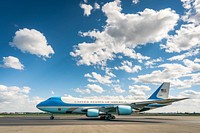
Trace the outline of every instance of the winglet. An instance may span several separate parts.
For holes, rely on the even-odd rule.
[[[168,82],[164,82],[150,97],[147,99],[164,99],[168,98],[169,93],[170,83]]]

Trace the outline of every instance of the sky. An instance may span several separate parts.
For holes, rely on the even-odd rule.
[[[154,112],[200,112],[200,5],[200,0],[112,0],[108,1],[98,0],[56,0],[47,1],[35,0],[22,0],[14,1],[8,0],[6,1],[0,1],[0,96],[0,112],[35,111],[40,111],[34,106],[39,102],[53,96],[59,96],[102,99],[120,99],[145,100],[164,82],[171,82],[171,87],[169,97],[175,98],[184,97],[191,98],[166,107],[154,110]]]

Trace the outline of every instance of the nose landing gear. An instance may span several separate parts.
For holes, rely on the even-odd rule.
[[[53,113],[50,117],[50,120],[53,120],[54,118]]]

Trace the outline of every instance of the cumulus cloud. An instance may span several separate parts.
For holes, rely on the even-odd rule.
[[[121,64],[123,65],[119,67],[115,67],[116,70],[120,70],[118,69],[123,70],[129,73],[134,73],[142,70],[141,66],[136,65],[134,66],[133,67],[132,62],[127,61],[123,61]]]
[[[51,46],[49,45],[48,44],[45,36],[40,32],[34,29],[30,29],[24,28],[25,29],[21,29],[17,31],[16,31],[15,35],[13,39],[13,42],[10,42],[10,45],[19,49],[23,52],[27,52],[38,56],[39,57],[48,58],[52,57],[50,55],[54,54],[54,52]]]
[[[198,63],[196,63],[188,59],[186,59],[183,61],[186,66],[193,72],[200,71],[200,64]]]
[[[3,65],[0,65],[0,67],[9,68],[18,69],[19,70],[23,70],[24,69],[24,65],[20,62],[18,58],[11,56],[7,56],[9,57],[3,57]]]
[[[73,90],[76,90],[74,91],[82,94],[88,94],[92,92],[88,89],[83,89],[77,88]]]
[[[151,90],[148,86],[142,85],[132,85],[134,86],[129,86],[129,93],[131,93],[133,95],[137,97],[137,99],[146,99],[147,97],[144,91],[148,91]]]
[[[199,47],[200,45],[200,31],[199,33],[200,29],[200,25],[198,26],[193,25],[195,24],[185,24],[187,25],[182,25],[180,29],[181,30],[177,30],[175,35],[171,35],[168,39],[166,45],[161,45],[161,47],[166,49],[166,52],[179,52],[189,50],[193,48]]]
[[[199,58],[195,58],[194,62],[200,62],[200,59]]]
[[[166,49],[166,52],[178,52],[185,51],[189,50],[193,48],[199,47],[200,45],[199,40],[200,42],[200,31],[199,33],[200,27],[200,0],[180,0],[183,2],[183,6],[186,10],[185,14],[186,15],[182,16],[182,20],[185,21],[185,24],[181,25],[180,29],[176,31],[176,34],[169,37],[166,44],[165,45],[161,45],[161,47]]]
[[[130,89],[129,92],[130,93],[138,97],[142,97],[139,99],[145,99],[145,93],[143,91],[134,89]]]
[[[90,5],[84,4],[80,4],[80,6],[84,11],[84,16],[89,16],[91,14],[91,10],[94,8]]]
[[[109,76],[114,78],[115,76],[116,78],[116,75],[112,73],[111,68],[106,67],[105,69],[105,73]]]
[[[113,89],[118,93],[124,93],[125,91],[126,90],[119,88],[121,87],[114,87]]]
[[[83,42],[74,47],[74,52],[71,52],[70,55],[78,58],[77,64],[79,65],[83,64],[90,65],[106,65],[106,60],[113,60],[118,53],[131,58],[139,60],[145,60],[150,58],[145,56],[144,56],[139,53],[136,53],[134,49],[135,48],[140,45],[145,45],[149,43],[159,42],[160,41],[168,36],[168,32],[172,30],[176,24],[179,17],[174,11],[168,8],[163,10],[157,11],[150,9],[145,9],[144,11],[133,14],[125,14],[121,12],[122,10],[120,2],[115,1],[104,4],[102,8],[103,14],[104,12],[107,18],[106,23],[104,27],[103,31],[94,30],[83,33],[82,34],[83,37],[90,36],[88,37],[94,38],[95,41],[91,43]]]
[[[129,86],[129,89],[135,89],[144,91],[148,91],[152,89],[148,86],[142,85],[132,85],[134,86]]]
[[[188,57],[191,57],[196,55],[199,54],[200,49],[194,49],[196,50],[191,50],[182,54],[174,56],[169,58],[168,60],[172,61],[177,60],[182,60]]]
[[[103,93],[105,90],[101,87],[99,85],[93,84],[88,84],[87,87],[88,88],[92,91],[96,92],[97,93]]]
[[[184,65],[179,64],[175,63],[170,64],[166,63],[158,66],[158,68],[162,68],[162,70],[156,70],[152,72],[149,74],[140,75],[136,78],[131,78],[136,82],[150,83],[159,84],[163,82],[171,82],[172,87],[183,88],[188,88],[192,87],[193,84],[199,84],[199,80],[198,78],[200,74],[198,72],[200,69],[200,64],[190,60],[186,59],[184,60],[183,61]],[[183,78],[184,78],[184,80],[180,79]],[[197,73],[193,73],[193,72],[197,72]]]
[[[98,82],[102,84],[108,84],[112,83],[111,78],[111,77],[106,75],[104,76],[100,76],[102,75],[95,73],[97,72],[93,72],[90,74],[88,73],[83,76],[87,77],[89,82]]]
[[[200,23],[200,0],[180,0],[183,2],[183,6],[186,10],[185,15],[182,17],[184,21],[189,22],[187,23],[192,23],[196,25],[199,25]]]
[[[152,68],[154,68],[154,65],[156,65],[156,63],[161,62],[163,62],[163,60],[160,56],[160,58],[149,60],[144,64],[146,66]]]
[[[0,112],[22,112],[31,111],[29,112],[40,111],[35,107],[37,104],[37,103],[41,102],[43,99],[39,97],[35,97],[31,98],[29,95],[29,93],[31,90],[31,88],[29,87],[20,87],[22,88],[15,86],[10,86],[0,85],[0,104],[1,104],[0,108]]]
[[[133,95],[124,96],[120,95],[116,96],[106,95],[103,95],[99,96],[88,96],[83,98],[90,99],[100,99],[113,100],[113,99],[120,100],[137,100],[137,97],[131,96]]]

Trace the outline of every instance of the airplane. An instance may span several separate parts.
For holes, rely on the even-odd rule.
[[[100,117],[100,119],[109,120],[115,119],[115,115],[130,115],[135,113],[142,112],[162,107],[170,105],[174,102],[176,102],[182,100],[189,99],[187,98],[168,98],[169,93],[170,83],[169,82],[165,82],[146,100],[118,100],[92,99],[75,98],[65,97],[51,97],[48,99],[36,105],[38,109],[52,114],[50,118],[52,121],[54,118],[53,114],[86,114],[87,117]]]

